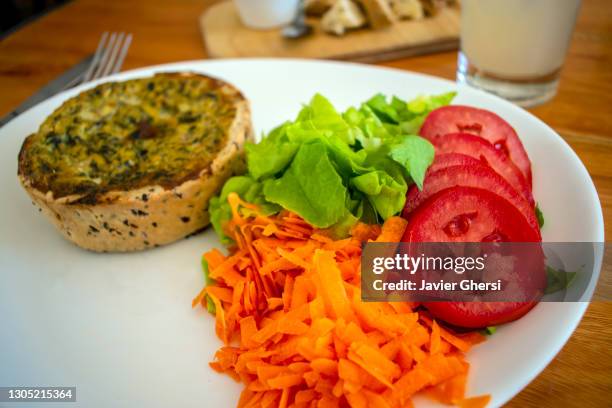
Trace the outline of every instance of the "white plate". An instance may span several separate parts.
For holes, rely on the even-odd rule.
[[[191,310],[190,301],[204,283],[199,264],[200,253],[219,244],[211,231],[166,247],[130,254],[95,254],[80,249],[62,239],[51,225],[37,212],[16,180],[17,156],[21,143],[60,103],[86,87],[81,87],[51,98],[17,118],[0,130],[0,316],[0,386],[77,386],[77,406],[234,407],[242,387],[228,377],[214,373],[207,365],[220,343],[214,335],[213,318],[201,310]],[[115,81],[149,75],[161,71],[196,71],[226,79],[242,90],[252,103],[254,124],[258,134],[296,115],[302,103],[307,102],[316,91],[328,96],[339,109],[358,103],[378,92],[410,98],[420,93],[440,93],[457,88],[451,81],[401,71],[347,63],[288,60],[243,60],[188,62],[135,70],[114,76]],[[603,241],[603,216],[596,191],[586,169],[568,145],[549,127],[525,111],[499,98],[467,88],[460,88],[456,103],[478,106],[497,112],[516,128],[533,162],[535,196],[547,217],[543,234],[545,241]],[[468,395],[492,393],[492,406],[501,405],[528,384],[552,359],[569,338],[587,307],[586,303],[540,304],[523,319],[505,326],[469,354],[471,365]],[[595,261],[597,274],[601,265],[601,257]],[[431,405],[427,400],[419,400],[419,405]]]

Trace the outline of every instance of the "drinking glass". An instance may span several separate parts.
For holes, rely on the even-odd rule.
[[[580,5],[580,0],[461,0],[461,45],[458,58],[457,81],[488,91],[525,107],[535,106],[549,100],[556,94],[560,73],[571,37]]]

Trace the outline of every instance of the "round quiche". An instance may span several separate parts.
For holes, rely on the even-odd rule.
[[[230,176],[244,172],[244,143],[253,137],[249,104],[239,90],[224,81],[195,73],[161,73],[151,77],[104,83],[81,93],[65,102],[46,119],[36,133],[27,137],[22,146],[18,161],[18,177],[35,204],[44,212],[67,239],[84,248],[96,251],[133,251],[169,243],[203,229],[209,224],[208,202]]]

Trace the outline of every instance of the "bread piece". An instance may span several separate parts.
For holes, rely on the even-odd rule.
[[[337,0],[333,6],[323,15],[321,22],[321,28],[325,31],[337,35],[343,35],[347,29],[352,29],[362,27],[367,23],[364,15],[359,7],[355,3],[350,0]]]
[[[397,19],[390,7],[388,0],[359,0],[366,13],[368,21],[371,27],[375,29],[383,28],[389,26],[397,21]]]
[[[456,0],[420,0],[425,14],[427,16],[433,16],[437,14],[440,9],[453,6],[456,4]]]
[[[304,10],[307,15],[311,16],[320,17],[330,9],[337,0],[304,0]]]
[[[424,12],[422,4],[419,0],[390,0],[390,5],[393,12],[398,18],[402,19],[406,19],[419,20],[424,18]]]
[[[18,178],[34,202],[67,239],[84,248],[96,251],[133,251],[169,243],[200,230],[210,223],[207,211],[209,198],[219,190],[226,179],[244,168],[243,144],[253,138],[249,103],[236,88],[220,80],[193,73],[163,73],[153,77],[101,84],[68,100],[47,118],[38,131],[25,140],[19,155]]]

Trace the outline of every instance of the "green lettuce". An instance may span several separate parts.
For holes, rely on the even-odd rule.
[[[286,122],[274,129],[257,144],[246,144],[247,174],[233,177],[227,180],[220,193],[210,201],[210,216],[213,227],[224,243],[231,242],[221,228],[232,216],[227,198],[230,193],[236,193],[245,201],[258,205],[266,216],[284,209],[293,211],[317,228],[329,228],[339,236],[345,235],[357,221],[380,222],[400,212],[405,204],[405,196],[410,184],[415,183],[421,189],[426,170],[433,161],[434,149],[430,143],[416,134],[425,117],[430,111],[451,102],[454,92],[435,96],[421,96],[409,102],[393,97],[389,102],[383,94],[376,95],[357,107],[352,107],[341,113],[322,95],[317,94],[300,111],[295,120]]]
[[[247,167],[250,175],[253,179],[258,180],[270,177],[282,172],[292,161],[300,145],[299,143],[286,140],[285,135],[284,125],[273,131],[269,137],[265,138],[259,144],[247,143],[245,147],[247,158]]]
[[[547,285],[544,294],[550,294],[555,293],[566,289],[571,286],[576,276],[577,272],[573,271],[567,271],[560,269],[558,270],[549,266],[546,266]]]
[[[232,242],[226,235],[223,230],[223,224],[231,219],[232,215],[230,206],[227,200],[230,193],[236,193],[245,201],[258,205],[264,215],[269,215],[278,212],[281,208],[277,205],[266,200],[263,193],[263,185],[247,175],[248,176],[236,176],[227,180],[218,196],[212,197],[209,203],[209,210],[211,223],[222,243],[227,244]]]
[[[417,185],[419,189],[422,189],[426,170],[430,166],[433,161],[435,153],[434,147],[426,140],[417,136],[410,135],[402,138],[390,147],[390,157],[407,169],[412,179]]]
[[[406,102],[394,97],[391,103],[398,111],[399,119],[398,124],[403,134],[416,134],[419,130],[429,112],[440,107],[448,105],[456,95],[456,91],[443,94],[430,96],[420,96],[411,101]]]
[[[329,156],[328,150],[322,142],[316,142],[302,145],[288,169],[280,178],[265,180],[263,192],[267,200],[298,214],[312,225],[323,228],[327,228],[338,222],[347,212],[346,204],[347,189]]]
[[[206,286],[212,285],[216,283],[214,279],[210,278],[209,273],[209,267],[206,259],[202,256],[201,264],[204,276]],[[214,315],[216,314],[216,307],[209,295],[205,295],[207,305],[206,306],[208,312]]]
[[[536,216],[540,229],[545,225],[545,220],[544,215],[541,209],[540,208],[538,203],[536,203],[535,212]]]
[[[497,326],[487,326],[483,331],[484,334],[489,336],[494,335],[497,330]]]

